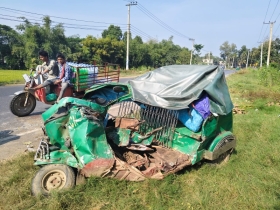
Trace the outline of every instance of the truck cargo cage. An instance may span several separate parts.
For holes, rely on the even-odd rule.
[[[148,105],[143,105],[143,103],[140,107],[137,103],[129,101],[119,103],[118,118],[137,119],[138,123],[137,128],[138,132],[142,135],[145,136],[153,134],[155,136],[154,139],[158,144],[166,147],[170,147],[171,142],[174,136],[175,129],[178,121],[179,112],[175,110],[171,110],[157,107]],[[128,128],[132,128],[131,126],[128,126]],[[135,127],[136,129],[136,124]]]
[[[106,63],[103,65],[88,65],[85,67],[81,67],[71,66],[71,67],[73,74],[73,78],[72,82],[74,85],[74,89],[76,92],[80,92],[85,90],[95,84],[105,83],[112,82],[119,82],[120,70],[120,66],[116,64],[112,64]]]

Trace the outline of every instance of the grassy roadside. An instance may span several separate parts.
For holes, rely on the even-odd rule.
[[[10,84],[23,84],[24,82],[24,80],[22,76],[24,74],[29,74],[29,71],[27,70],[0,70],[0,86]]]
[[[86,184],[78,186],[74,189],[61,193],[55,193],[49,197],[34,198],[30,194],[30,185],[32,177],[38,169],[33,164],[33,154],[27,154],[13,160],[0,163],[0,173],[2,177],[0,181],[0,209],[122,209],[226,209],[280,209],[280,158],[279,154],[280,142],[279,124],[280,120],[280,107],[278,103],[280,99],[279,85],[271,87],[260,85],[257,71],[252,70],[242,71],[227,78],[228,84],[234,104],[245,110],[245,114],[234,115],[234,133],[237,138],[237,147],[229,162],[225,165],[217,167],[207,164],[198,165],[184,170],[178,174],[172,175],[161,181],[149,180],[142,182],[130,182],[111,179],[93,178],[87,180]]]

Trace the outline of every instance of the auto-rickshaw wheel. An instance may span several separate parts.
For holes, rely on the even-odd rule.
[[[216,159],[212,161],[211,162],[211,163],[216,164],[218,165],[223,164],[229,161],[231,155],[234,149],[232,148],[223,153]],[[226,143],[230,142],[231,141],[235,140],[235,137],[233,135],[229,135],[227,136],[226,136],[220,141],[218,143],[215,147],[213,151],[214,152],[219,149],[226,145]]]
[[[28,93],[21,93],[21,94],[14,96],[10,103],[10,109],[13,114],[19,117],[27,116],[28,115],[35,109],[36,105],[36,101],[35,97],[31,94],[29,94],[27,102],[25,106],[24,106],[26,98],[26,94]]]
[[[31,188],[32,194],[36,196],[40,194],[47,195],[53,190],[61,190],[74,187],[75,183],[75,174],[72,168],[66,165],[60,164],[51,164],[43,167],[37,172],[33,179],[31,184]]]

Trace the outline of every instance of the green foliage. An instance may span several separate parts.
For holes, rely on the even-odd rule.
[[[122,36],[122,32],[119,26],[110,25],[108,29],[103,31],[102,34],[102,38],[106,38],[108,37],[112,39],[115,39],[119,41],[121,40],[123,35]]]
[[[0,68],[11,69],[21,69],[34,67],[40,63],[38,56],[38,50],[43,49],[49,53],[49,57],[53,59],[58,52],[64,53],[69,61],[91,63],[95,61],[98,65],[106,62],[113,63],[117,63],[124,67],[126,66],[126,44],[127,32],[122,33],[119,26],[110,25],[107,29],[102,32],[102,38],[94,37],[90,35],[82,39],[77,35],[66,37],[64,32],[64,28],[62,24],[53,25],[50,17],[45,16],[40,24],[33,24],[27,18],[22,17],[23,23],[17,26],[16,30],[4,25],[0,25]],[[190,50],[186,48],[181,48],[180,46],[173,43],[173,36],[166,40],[149,40],[145,43],[140,36],[133,37],[130,33],[129,69],[136,69],[141,66],[156,68],[164,65],[181,64],[188,64],[190,59]],[[193,57],[193,64],[200,64],[200,51],[204,46],[197,43]]]
[[[262,84],[270,87],[275,86],[279,86],[280,82],[280,73],[279,68],[274,68],[279,66],[276,64],[272,64],[271,66],[267,67],[260,68],[258,71],[258,75],[260,83]]]

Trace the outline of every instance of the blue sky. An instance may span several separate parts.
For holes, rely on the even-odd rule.
[[[131,13],[132,35],[141,35],[145,42],[149,36],[159,40],[166,39],[173,35],[173,42],[183,47],[191,48],[192,44],[187,37],[195,39],[195,43],[205,45],[201,54],[205,54],[210,50],[216,57],[220,55],[219,47],[223,42],[228,41],[236,44],[239,50],[243,44],[250,48],[259,46],[258,41],[263,41],[268,37],[269,31],[268,25],[263,25],[264,21],[277,21],[274,25],[274,37],[280,36],[280,14],[280,5],[279,0],[173,0],[138,0],[138,6],[131,6]],[[65,32],[67,36],[79,34],[81,38],[90,35],[100,37],[102,31],[108,27],[108,23],[112,23],[121,27],[125,32],[127,25],[127,8],[125,5],[129,2],[122,0],[82,0],[78,1],[70,0],[50,0],[46,1],[24,0],[0,0],[0,18],[13,19],[19,16],[24,16],[31,19],[40,19],[39,15],[23,13],[18,11],[12,11],[4,8],[20,10],[46,15],[89,21],[101,22],[103,23],[85,22],[81,22],[57,18],[50,18],[54,21],[77,25],[68,25],[68,27],[76,27],[76,29],[66,27]],[[147,10],[161,21],[161,24],[166,24],[165,28],[154,21],[146,14]],[[0,24],[5,24],[13,27],[19,23],[15,21],[0,19]],[[92,28],[99,30],[93,30],[77,29],[77,27]],[[91,26],[76,26],[78,25],[89,25]],[[172,28],[167,30],[168,26]]]

